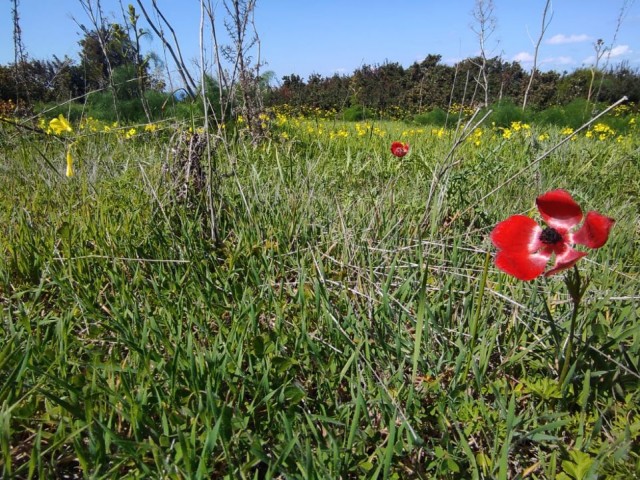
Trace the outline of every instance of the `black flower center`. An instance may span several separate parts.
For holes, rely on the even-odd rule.
[[[550,227],[546,227],[542,232],[539,237],[540,241],[545,244],[552,245],[556,244],[562,241],[562,235],[558,231]]]

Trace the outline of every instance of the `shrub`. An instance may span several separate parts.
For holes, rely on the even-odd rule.
[[[560,127],[567,126],[567,122],[565,113],[563,107],[558,106],[554,106],[536,113],[535,116],[535,122],[547,126],[558,126]]]
[[[413,117],[413,120],[417,123],[421,125],[425,125],[444,126],[446,122],[447,118],[447,113],[440,108],[436,108],[426,113],[418,114]]]
[[[491,121],[495,123],[496,126],[501,127],[509,127],[514,122],[526,122],[529,115],[527,110],[523,111],[521,107],[517,106],[510,100],[504,100],[491,106],[493,112],[491,116]]]
[[[57,117],[61,114],[63,115],[73,123],[78,122],[86,114],[85,107],[82,103],[69,102],[61,105],[54,103],[42,103],[34,105],[34,112],[38,112],[46,118],[52,118]]]
[[[568,126],[575,129],[581,126],[591,118],[593,110],[593,105],[585,99],[575,99],[564,107],[565,118],[565,122],[564,126]]]
[[[355,105],[349,107],[343,111],[342,116],[344,121],[360,121],[364,120],[368,118],[370,119],[374,116],[372,111],[361,105]]]

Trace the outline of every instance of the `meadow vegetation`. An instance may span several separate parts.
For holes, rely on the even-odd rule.
[[[176,179],[174,166],[193,137],[206,135],[199,120],[128,124],[84,117],[66,127],[56,112],[31,125],[6,119],[0,123],[0,466],[3,478],[250,478],[633,478],[640,475],[640,271],[640,165],[637,114],[624,103],[583,129],[585,105],[553,108],[530,115],[504,104],[474,115],[458,106],[417,119],[344,121],[340,115],[278,107],[259,117],[267,136],[260,142],[245,142],[243,118],[226,125],[223,142],[212,143],[211,158],[199,153],[204,172],[215,163],[218,176],[212,195]],[[558,382],[572,307],[560,275],[524,283],[495,269],[489,233],[498,222],[515,213],[536,216],[534,200],[541,192],[566,188],[586,210],[597,210],[617,220],[607,244],[579,263],[588,284],[579,316],[574,355],[566,381]],[[398,159],[388,150],[392,140],[409,143],[409,154]],[[211,239],[210,199],[214,198],[219,237]],[[64,175],[68,154],[72,162],[72,176]]]

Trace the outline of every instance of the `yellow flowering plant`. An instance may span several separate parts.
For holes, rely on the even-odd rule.
[[[73,133],[73,129],[68,121],[62,113],[56,118],[52,119],[49,123],[49,127],[54,134],[59,136],[65,133]]]

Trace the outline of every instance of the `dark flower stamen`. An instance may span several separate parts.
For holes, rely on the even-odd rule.
[[[551,227],[547,227],[541,232],[539,239],[544,243],[549,245],[553,245],[558,243],[562,241],[562,235],[558,231]]]

